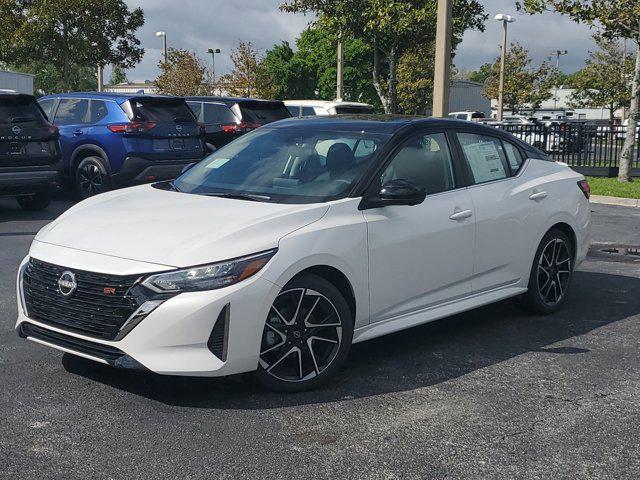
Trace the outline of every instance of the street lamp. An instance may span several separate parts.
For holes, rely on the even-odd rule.
[[[159,31],[155,33],[156,38],[157,37],[162,37],[163,39],[164,60],[165,63],[167,63],[168,59],[167,38],[166,32],[162,31]]]
[[[211,79],[211,83],[215,91],[215,54],[218,54],[222,51],[218,48],[210,48],[206,51],[212,55],[212,60]]]
[[[500,69],[499,91],[498,98],[497,120],[502,122],[503,116],[503,105],[504,87],[505,65],[506,61],[507,29],[507,24],[515,22],[515,19],[509,15],[501,14],[497,14],[494,19],[503,23],[502,46],[501,52]]]
[[[566,50],[555,50],[551,52],[551,54],[556,56],[556,70],[560,71],[559,70],[560,58],[561,55],[565,55],[569,52]],[[557,98],[558,91],[558,87],[557,83],[555,87],[554,98],[554,110],[556,110],[557,106],[558,96]]]

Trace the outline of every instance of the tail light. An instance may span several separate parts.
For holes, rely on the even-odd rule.
[[[50,136],[59,137],[59,128],[56,126],[52,124],[49,124],[47,128],[48,132]]]
[[[577,183],[580,189],[586,198],[589,199],[590,197],[590,186],[587,180],[582,180],[578,182]]]
[[[154,128],[156,124],[152,122],[130,122],[123,124],[113,124],[108,126],[108,128],[111,132],[118,133],[125,133],[129,134],[134,133],[144,133]]]
[[[250,131],[262,125],[258,123],[251,123],[241,122],[243,123],[236,124],[220,125],[223,132],[228,133],[245,133]]]
[[[203,123],[197,123],[197,125],[199,129],[199,133],[202,135],[206,134],[206,125]]]

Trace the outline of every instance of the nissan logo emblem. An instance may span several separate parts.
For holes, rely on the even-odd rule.
[[[58,289],[61,295],[65,297],[70,297],[76,290],[78,286],[76,280],[74,273],[70,271],[64,271],[60,276],[58,280]]]
[[[22,129],[21,127],[17,126],[13,126],[12,129],[13,134],[18,135],[21,133]]]
[[[182,125],[179,124],[175,126],[176,130],[179,132],[181,132],[183,128]]]

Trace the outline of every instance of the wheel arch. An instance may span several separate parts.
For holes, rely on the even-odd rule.
[[[82,160],[88,157],[95,156],[99,157],[102,161],[102,163],[108,173],[111,174],[111,170],[106,151],[98,145],[92,144],[85,144],[77,147],[73,152],[71,156],[70,169],[69,173],[73,176],[78,166]]]
[[[312,274],[321,278],[327,281],[337,288],[343,295],[349,307],[354,321],[356,320],[357,306],[356,299],[353,287],[347,276],[340,270],[334,266],[317,264],[317,265],[309,266],[295,274],[290,281],[304,274]]]
[[[567,223],[563,222],[558,222],[551,226],[545,233],[545,235],[550,231],[556,229],[562,231],[569,239],[571,243],[573,258],[574,262],[577,254],[577,236],[575,231],[572,226]]]

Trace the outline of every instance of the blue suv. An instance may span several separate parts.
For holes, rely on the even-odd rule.
[[[183,98],[169,96],[91,92],[60,94],[41,97],[38,102],[51,121],[59,128],[63,162],[62,175],[73,187],[80,198],[86,198],[115,187],[175,178],[185,166],[200,160],[206,152],[203,126],[199,124]]]

